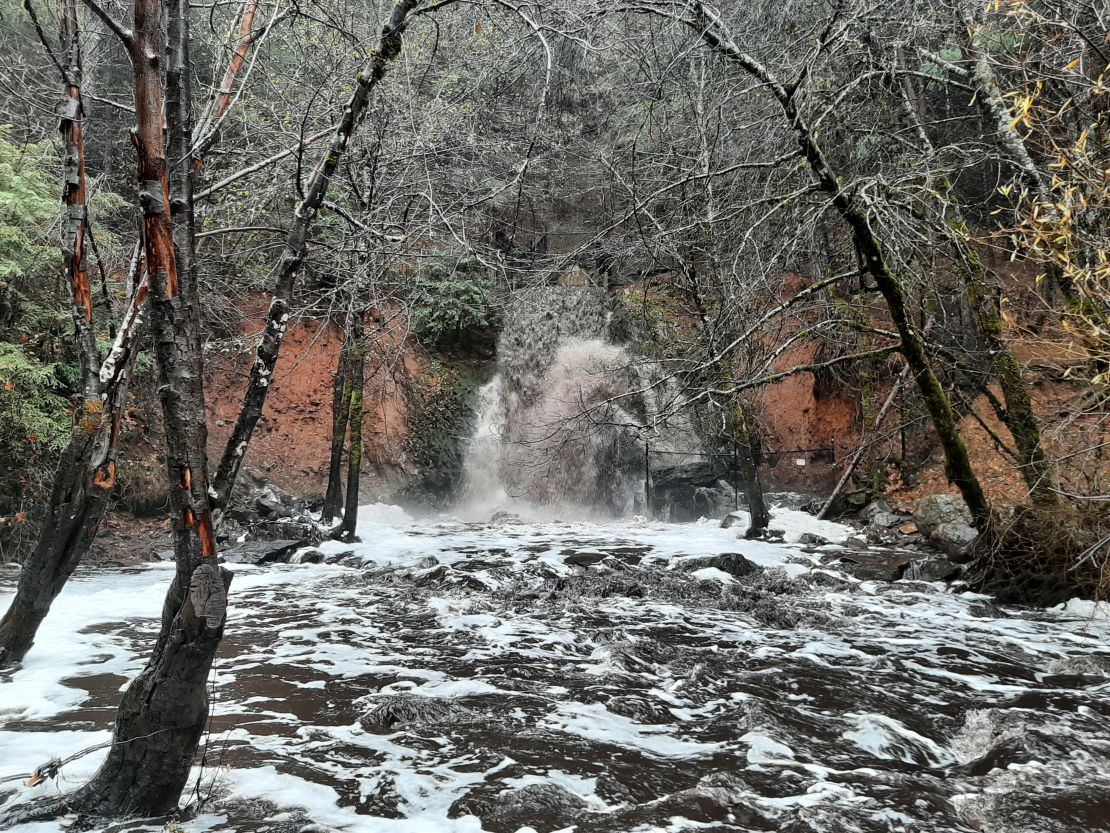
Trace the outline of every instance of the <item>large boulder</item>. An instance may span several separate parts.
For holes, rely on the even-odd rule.
[[[735,577],[742,577],[764,572],[763,568],[748,559],[740,553],[723,553],[715,556],[687,559],[681,562],[679,566],[683,571],[692,572],[707,568],[713,568],[721,570]]]
[[[954,563],[963,563],[970,560],[971,550],[978,536],[977,530],[968,524],[960,522],[945,522],[939,524],[929,533],[929,541],[946,553]]]
[[[832,555],[823,559],[823,563],[836,565],[846,572],[863,581],[881,581],[892,582],[901,580],[912,560],[904,553],[892,552],[851,552]]]
[[[885,500],[880,499],[871,502],[859,512],[859,517],[866,522],[870,523],[876,515],[887,514],[893,513],[891,507]]]
[[[913,519],[919,531],[929,537],[935,528],[946,523],[956,523],[970,526],[972,522],[972,516],[961,496],[949,494],[939,494],[925,497],[918,501],[914,512]]]
[[[231,563],[257,564],[270,563],[287,563],[294,552],[305,544],[300,540],[280,539],[272,541],[253,541],[240,544],[229,549],[221,555],[224,560]]]

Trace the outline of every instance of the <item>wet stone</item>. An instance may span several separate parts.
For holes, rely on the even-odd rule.
[[[572,566],[585,567],[589,567],[604,561],[607,556],[607,553],[597,552],[572,552],[564,556],[564,563]]]
[[[901,579],[911,563],[911,559],[902,554],[882,552],[871,553],[857,552],[836,555],[826,559],[824,563],[836,563],[857,579],[892,582]]]
[[[281,539],[273,541],[256,541],[240,544],[230,548],[222,554],[222,559],[230,563],[247,564],[282,563],[287,562],[292,554],[304,544],[301,540],[285,539]]]

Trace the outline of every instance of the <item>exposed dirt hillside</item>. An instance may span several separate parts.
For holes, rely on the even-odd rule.
[[[331,437],[332,385],[342,343],[341,329],[309,318],[290,322],[264,413],[244,462],[280,487],[300,495],[322,494],[326,486]],[[425,364],[417,351],[395,328],[381,327],[367,358],[364,426],[364,498],[382,498],[398,480],[413,472],[406,454],[406,387],[411,386]],[[219,458],[240,408],[255,344],[265,322],[265,300],[243,305],[242,348],[206,354],[210,460]]]

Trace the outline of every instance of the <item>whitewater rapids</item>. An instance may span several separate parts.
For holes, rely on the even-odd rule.
[[[327,543],[324,564],[235,566],[229,622],[213,676],[213,719],[204,768],[196,767],[191,793],[207,799],[180,831],[372,831],[376,833],[654,833],[686,831],[1083,833],[1110,828],[1110,623],[1099,606],[1076,604],[1042,613],[995,607],[988,599],[918,582],[859,582],[825,566],[793,542],[806,530],[840,541],[849,530],[779,508],[772,526],[787,530],[787,544],[746,542],[714,524],[519,522],[474,525],[449,518],[415,520],[393,507],[363,507],[358,525],[363,544]],[[32,790],[15,778],[42,763],[107,741],[120,691],[145,660],[172,568],[158,564],[135,568],[81,569],[66,586],[23,669],[0,679],[0,799],[11,804],[80,785],[106,752],[95,751],[65,766],[58,780]],[[682,569],[684,559],[740,551],[765,571],[739,578],[716,568]],[[423,718],[367,721],[385,707],[432,700]],[[15,574],[0,572],[0,608],[9,602]],[[59,824],[37,824],[20,833],[62,830]]]

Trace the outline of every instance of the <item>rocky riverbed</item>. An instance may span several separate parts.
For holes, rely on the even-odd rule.
[[[468,523],[448,518],[413,520],[393,507],[364,507],[358,544],[323,543],[304,564],[233,565],[232,612],[213,678],[214,717],[190,798],[198,806],[175,830],[292,831],[331,829],[383,833],[746,831],[1076,833],[1110,829],[1110,622],[1098,606],[1080,602],[1042,613],[999,607],[984,597],[948,591],[941,583],[873,578],[839,559],[851,530],[782,508],[774,514],[783,543],[747,542],[715,524],[526,522],[510,516],[493,523]],[[171,573],[167,565],[81,570],[64,592],[25,667],[0,680],[0,797],[14,803],[79,785],[105,753],[94,750],[65,764],[56,778],[34,789],[22,781],[37,765],[106,743],[120,689],[141,666]],[[0,605],[6,604],[15,575],[0,577]],[[61,829],[53,824],[27,826],[23,833]]]

